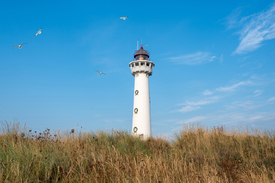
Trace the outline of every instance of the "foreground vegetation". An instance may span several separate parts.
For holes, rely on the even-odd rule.
[[[124,132],[120,131],[89,133],[77,132],[73,129],[67,133],[51,133],[50,129],[46,129],[43,133],[34,132],[25,128],[21,128],[18,123],[6,123],[1,123],[0,134],[0,182],[143,182],[215,182],[275,182],[275,133],[271,132],[266,132],[243,130],[235,130],[227,131],[222,128],[215,128],[209,129],[199,125],[195,125],[185,126],[172,142],[169,142],[163,138],[153,138],[143,141]]]

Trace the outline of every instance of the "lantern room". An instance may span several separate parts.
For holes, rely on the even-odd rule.
[[[149,60],[150,55],[148,51],[149,50],[144,50],[142,46],[141,45],[140,49],[134,52],[134,56],[135,60]]]

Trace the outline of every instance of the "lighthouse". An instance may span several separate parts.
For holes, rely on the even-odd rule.
[[[135,77],[134,90],[133,94],[134,94],[133,114],[132,123],[132,134],[138,136],[142,139],[146,139],[151,136],[151,127],[150,104],[149,81],[149,77],[150,75],[151,77],[153,68],[156,65],[149,59],[150,55],[148,51],[149,50],[144,50],[141,43],[141,45],[140,49],[136,50],[134,53],[134,60],[128,64],[131,70],[132,75]]]

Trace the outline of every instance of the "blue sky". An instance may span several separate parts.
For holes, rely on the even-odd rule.
[[[128,65],[133,59],[133,53],[136,49],[137,41],[143,40],[144,45],[148,43],[148,48],[151,54],[151,59],[156,65],[150,78],[151,111],[152,131],[153,135],[163,135],[170,136],[182,129],[182,125],[197,122],[209,127],[223,125],[228,128],[241,126],[250,128],[275,130],[275,33],[275,1],[269,1],[160,1],[69,1],[15,1],[2,2],[0,8],[0,114],[0,121],[17,121],[23,124],[27,124],[30,129],[41,131],[47,128],[65,131],[77,127],[90,131],[117,129],[130,131],[132,122],[134,79]],[[20,49],[12,47],[22,43],[28,43]],[[34,34],[42,27],[42,33],[35,38]],[[99,76],[95,70],[103,71],[107,74]],[[119,19],[120,16],[130,16],[124,21]]]

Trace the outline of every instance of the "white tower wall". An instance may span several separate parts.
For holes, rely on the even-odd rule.
[[[143,138],[147,138],[152,135],[151,134],[151,127],[150,106],[149,85],[149,81],[148,74],[146,73],[139,73],[135,74],[135,81],[134,106],[132,126],[137,127],[137,131],[136,132],[132,131],[137,134],[142,135],[143,133]],[[135,109],[139,109],[136,113]],[[139,92],[137,94],[136,90],[137,91]]]
[[[135,78],[134,95],[133,114],[132,127],[132,131],[133,135],[136,135],[140,137],[145,140],[146,139],[151,136],[151,126],[150,105],[149,80],[149,76],[153,75],[152,74],[152,71],[155,64],[147,58],[148,59],[143,59],[147,57],[140,56],[142,57],[137,56],[136,58],[140,58],[140,60],[135,60],[130,63],[129,62],[130,69],[131,67],[132,74]],[[140,50],[143,54],[144,52],[142,46]],[[144,55],[150,57],[146,54],[149,54],[147,50]]]

